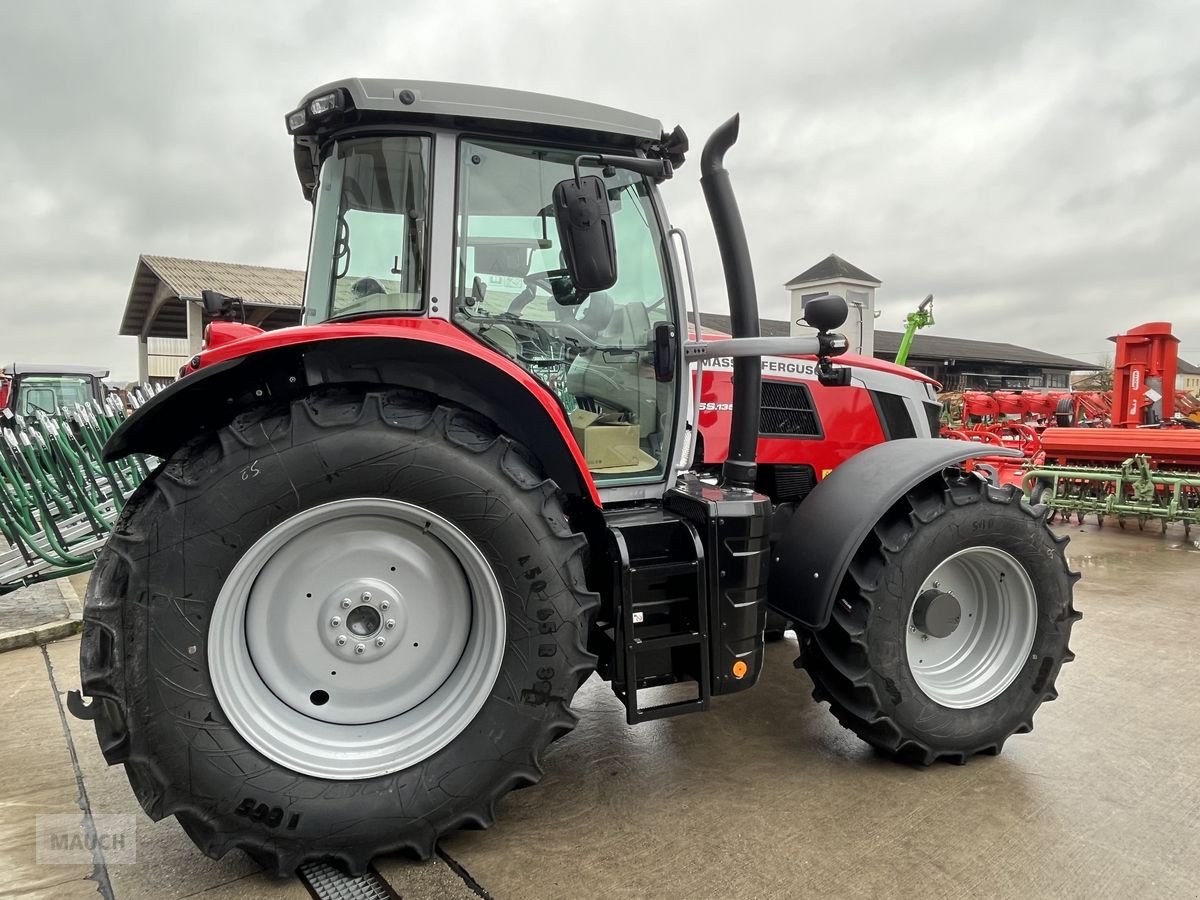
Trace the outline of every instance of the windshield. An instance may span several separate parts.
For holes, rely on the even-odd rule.
[[[659,381],[654,374],[656,325],[677,323],[669,289],[664,244],[647,183],[640,175],[620,170],[604,176],[599,168],[582,167],[587,174],[603,175],[608,191],[617,256],[618,281],[611,289],[582,298],[575,292],[561,254],[552,200],[555,183],[573,177],[573,161],[580,152],[493,141],[462,141],[460,151],[454,316],[457,322],[540,378],[563,402],[594,477],[634,482],[661,478],[666,469],[674,423],[675,380]]]
[[[51,414],[61,413],[78,404],[85,404],[93,399],[91,379],[85,376],[59,375],[27,375],[20,378],[17,394],[16,413],[23,416],[31,416],[39,411]]]
[[[340,141],[321,167],[312,249],[322,257],[310,259],[309,282],[306,292],[306,321],[320,321],[339,316],[387,311],[410,313],[424,309],[429,183],[430,138],[412,135]],[[332,259],[325,255],[332,246]]]

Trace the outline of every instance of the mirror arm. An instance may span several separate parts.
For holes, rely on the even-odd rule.
[[[751,356],[798,356],[811,355],[826,359],[846,352],[849,345],[844,335],[831,332],[823,332],[815,336],[738,338],[706,341],[689,341],[685,343],[684,354],[687,362],[725,357],[732,358]]]
[[[599,154],[586,154],[575,157],[574,165],[574,173],[577,186],[581,184],[581,164],[588,162],[602,167],[630,171],[661,181],[672,177],[674,169],[669,160]]]

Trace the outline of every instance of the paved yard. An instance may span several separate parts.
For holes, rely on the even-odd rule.
[[[1071,563],[1085,574],[1076,594],[1085,618],[1076,629],[1077,660],[1059,678],[1060,700],[1043,708],[1032,734],[1013,738],[1002,756],[920,770],[882,761],[809,699],[809,680],[793,668],[794,642],[772,645],[762,683],[747,694],[716,700],[711,713],[627,727],[619,704],[602,682],[590,681],[575,699],[581,726],[548,753],[545,782],[502,801],[495,829],[456,834],[443,842],[441,857],[425,865],[381,858],[378,869],[404,898],[767,897],[1197,897],[1200,825],[1200,551],[1185,544],[1178,528],[1166,536],[1072,525]],[[0,655],[0,896],[156,898],[308,897],[300,882],[267,879],[240,853],[215,862],[198,854],[173,820],[153,824],[141,814],[121,771],[105,768],[90,725],[64,714],[64,693],[77,685],[78,639]],[[62,812],[84,822],[81,805],[94,817],[112,813],[135,814],[136,864],[38,865],[34,859],[35,816]]]

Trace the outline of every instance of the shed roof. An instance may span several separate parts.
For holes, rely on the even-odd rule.
[[[161,286],[168,295],[183,301],[200,301],[202,290],[214,290],[230,296],[240,297],[246,305],[300,309],[302,302],[305,272],[299,270],[160,256],[140,255],[119,330],[120,335],[140,335],[149,323],[152,336],[175,337],[186,335],[186,309],[182,303],[164,304],[156,312],[153,307]]]
[[[973,340],[923,334],[916,334],[910,352],[910,359],[929,359],[969,361],[995,361],[1063,370],[1097,370],[1097,365],[1007,343]],[[874,334],[875,356],[895,359],[903,335],[899,332],[875,330]],[[787,336],[790,332],[790,323],[785,320],[760,319],[760,328],[763,336]],[[702,312],[701,320],[703,327],[729,334],[731,325],[729,316]]]

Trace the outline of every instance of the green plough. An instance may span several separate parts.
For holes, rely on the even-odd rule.
[[[1115,517],[1122,528],[1131,519],[1144,529],[1149,520],[1158,520],[1164,533],[1171,522],[1183,522],[1186,539],[1190,537],[1192,527],[1200,527],[1200,472],[1178,472],[1153,469],[1148,455],[1135,455],[1116,468],[1073,466],[1037,466],[1024,475],[1022,485],[1032,503],[1044,505],[1051,520],[1058,515],[1067,521],[1073,513],[1081,524],[1088,513],[1095,514],[1100,525],[1106,517]]]
[[[148,476],[153,460],[133,455],[113,464],[101,461],[102,445],[124,419],[124,410],[112,400],[76,406],[64,415],[52,416],[42,413],[31,419],[9,414],[0,426],[0,595],[34,583],[91,569],[127,497]],[[130,395],[135,406],[142,404],[153,391],[143,387]]]

